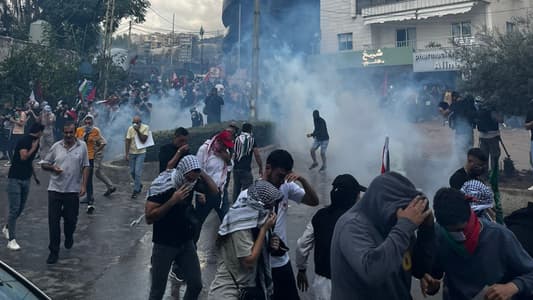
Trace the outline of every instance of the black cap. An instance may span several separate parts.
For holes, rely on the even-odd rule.
[[[359,192],[366,192],[367,188],[367,187],[360,185],[358,182],[352,175],[348,174],[344,174],[337,176],[334,180],[332,184],[334,188],[342,189],[346,189],[353,190]]]

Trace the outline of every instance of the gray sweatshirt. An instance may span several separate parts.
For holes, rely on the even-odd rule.
[[[362,199],[339,219],[336,225],[331,246],[332,291],[331,300],[342,300],[346,299],[399,300],[411,299],[410,291],[412,274],[419,278],[429,270],[432,260],[432,254],[435,249],[435,233],[433,227],[421,227],[415,237],[417,225],[406,219],[397,219],[396,214],[397,210],[406,206],[418,193],[410,181],[401,175],[394,173],[387,173],[376,178],[371,184]]]
[[[482,229],[480,233],[479,242],[474,254],[468,257],[463,257],[453,250],[444,236],[441,228],[437,228],[438,249],[432,274],[436,278],[441,278],[446,273],[444,283],[446,287],[443,299],[448,300],[470,300],[475,296],[486,286],[498,283],[502,284],[513,282],[519,289],[519,293],[512,299],[533,299],[533,260],[523,248],[512,232],[498,224],[482,220]]]

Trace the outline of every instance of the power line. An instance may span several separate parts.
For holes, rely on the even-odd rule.
[[[151,6],[149,7],[152,12],[153,12],[163,20],[169,23],[170,24],[172,24],[172,22],[168,20],[168,19],[164,17],[159,13],[152,7]]]

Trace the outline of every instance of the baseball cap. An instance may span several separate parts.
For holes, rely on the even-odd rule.
[[[367,188],[367,187],[360,185],[358,182],[352,175],[348,174],[344,174],[337,176],[334,180],[332,184],[334,188],[351,190],[359,192],[366,192]]]
[[[223,130],[218,136],[218,137],[223,144],[227,147],[229,148],[233,148],[234,147],[234,143],[233,141],[231,132],[227,131],[228,130]]]

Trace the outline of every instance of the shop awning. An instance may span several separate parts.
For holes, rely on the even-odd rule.
[[[433,17],[441,17],[447,15],[462,14],[470,11],[478,1],[466,1],[466,2],[444,5],[422,8],[410,9],[402,11],[397,11],[388,13],[383,10],[373,10],[363,11],[364,25],[403,21],[408,20],[425,19]]]

